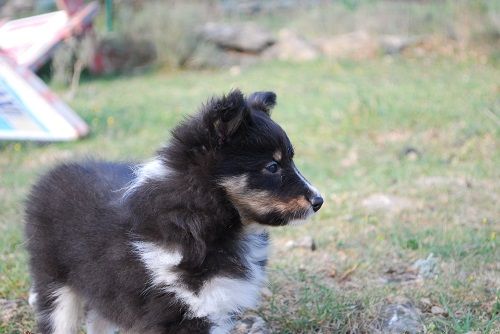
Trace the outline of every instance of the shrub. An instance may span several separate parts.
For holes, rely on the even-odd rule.
[[[203,2],[149,1],[144,3],[138,12],[129,6],[119,7],[117,28],[120,32],[133,37],[138,37],[145,38],[151,41],[155,44],[157,51],[158,61],[162,64],[175,68],[184,66],[196,49],[199,43],[199,37],[197,32],[200,26],[203,25],[214,12],[210,6]]]

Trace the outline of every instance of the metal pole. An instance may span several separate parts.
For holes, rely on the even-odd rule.
[[[106,23],[107,31],[110,32],[113,30],[113,7],[112,0],[105,0],[106,21]]]

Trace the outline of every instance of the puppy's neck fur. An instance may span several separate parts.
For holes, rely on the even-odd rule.
[[[223,248],[230,247],[229,240],[236,240],[243,231],[243,225],[238,213],[225,194],[223,190],[205,179],[193,174],[200,172],[195,167],[182,171],[168,166],[163,157],[158,157],[142,166],[136,172],[136,177],[125,193],[125,200],[123,204],[131,211],[133,219],[133,234],[142,239],[166,245],[178,244],[185,248],[185,261],[191,262],[195,265],[203,262],[208,252],[216,244]]]

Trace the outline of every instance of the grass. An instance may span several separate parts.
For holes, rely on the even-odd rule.
[[[84,82],[71,106],[93,127],[91,136],[78,142],[50,144],[2,143],[0,150],[0,298],[26,300],[29,283],[22,237],[23,200],[36,177],[58,162],[90,156],[122,160],[143,160],[153,155],[156,148],[168,139],[170,128],[210,96],[238,87],[247,92],[269,89],[278,93],[278,106],[272,115],[287,131],[296,148],[296,162],[303,172],[324,194],[326,202],[319,214],[306,226],[272,230],[274,249],[270,266],[270,291],[258,312],[266,319],[274,333],[352,333],[372,332],[381,318],[381,308],[400,297],[407,298],[422,311],[422,320],[428,333],[499,333],[500,275],[498,242],[500,209],[499,92],[500,69],[495,65],[445,59],[423,60],[394,58],[357,62],[330,62],[322,60],[300,64],[273,62],[242,69],[238,76],[226,71],[187,72],[158,72],[126,77],[113,77]],[[409,268],[417,259],[426,258],[432,252],[438,261],[437,277],[425,279],[413,276]],[[0,325],[0,333],[20,333],[33,328],[31,315],[25,311],[16,318]],[[372,194],[384,194],[404,202],[375,210],[363,204]],[[286,249],[286,241],[312,235],[318,250]],[[426,302],[445,309],[446,314],[433,314]]]

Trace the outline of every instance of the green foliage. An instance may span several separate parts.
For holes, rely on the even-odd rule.
[[[208,10],[208,6],[203,5],[203,3],[196,3],[172,1],[149,1],[143,3],[143,8],[138,12],[133,7],[121,6],[117,22],[117,30],[121,33],[129,36],[143,38],[153,42],[157,50],[158,58],[159,63],[174,68],[183,67],[195,51],[199,43],[198,29],[207,20]]]

